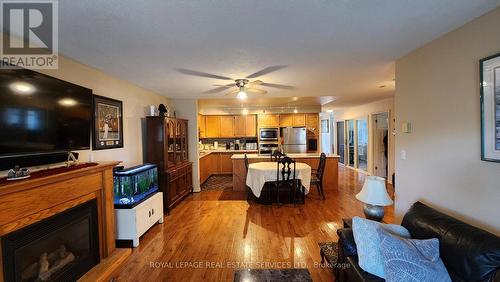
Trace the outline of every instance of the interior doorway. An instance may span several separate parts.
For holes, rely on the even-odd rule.
[[[337,133],[337,137],[336,144],[337,153],[339,156],[339,163],[344,164],[345,164],[345,125],[344,121],[338,121],[336,124]]]
[[[389,147],[389,113],[387,112],[372,114],[371,118],[372,122],[371,121],[373,136],[373,174],[377,176],[382,177],[387,179],[388,175],[388,169]]]

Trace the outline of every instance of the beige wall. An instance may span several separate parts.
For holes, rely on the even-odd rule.
[[[123,165],[130,166],[143,163],[143,141],[145,129],[144,122],[148,105],[158,105],[161,103],[167,104],[169,100],[165,97],[144,89],[123,80],[121,80],[95,69],[70,59],[60,56],[59,66],[59,70],[36,70],[42,73],[67,81],[92,89],[94,94],[109,97],[123,101],[124,148],[95,151],[88,150],[80,151],[80,161],[88,161],[91,154],[95,162],[96,161],[118,160],[123,161]]]
[[[394,97],[381,100],[353,107],[337,108],[333,110],[334,122],[353,119],[368,119],[369,136],[368,157],[368,172],[373,174],[373,146],[372,148],[373,140],[372,124],[369,117],[371,114],[383,112],[389,112],[389,145],[388,168],[388,180],[392,182],[392,175],[394,171],[395,147],[394,135],[392,133],[393,124],[394,106]]]
[[[396,151],[407,150],[407,160],[396,159],[396,217],[400,218],[414,201],[420,200],[434,207],[494,233],[500,234],[500,163],[485,162],[480,160],[480,112],[479,89],[479,59],[500,52],[500,8],[499,8],[428,44],[396,61],[396,94],[395,103],[397,127]],[[400,129],[402,121],[410,121],[413,126],[413,132],[409,134],[401,134]]]
[[[188,119],[188,149],[189,159],[193,164],[193,192],[200,192],[199,166],[198,137],[198,101],[195,99],[172,99],[171,102],[177,113],[177,118]]]

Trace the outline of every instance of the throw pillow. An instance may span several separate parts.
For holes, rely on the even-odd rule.
[[[380,247],[380,239],[377,230],[379,227],[392,233],[407,238],[411,238],[409,231],[405,228],[399,225],[390,224],[386,224],[354,216],[352,224],[353,234],[358,255],[358,264],[363,270],[367,272],[382,278],[386,278],[384,270],[383,258]]]
[[[381,240],[381,248],[384,261],[384,265],[386,276],[386,281],[392,282],[393,281],[409,281],[420,282],[451,281],[450,277],[442,261],[439,256],[439,240],[436,238],[424,240],[406,239],[392,234],[381,228],[377,229]]]

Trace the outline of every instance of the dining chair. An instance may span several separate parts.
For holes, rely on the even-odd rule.
[[[287,155],[283,153],[279,150],[273,150],[272,154],[271,155],[271,161],[273,162],[277,162],[281,160],[282,158],[286,156]]]
[[[326,165],[326,154],[322,152],[320,156],[318,168],[312,172],[311,180],[310,184],[312,185],[316,185],[319,194],[325,201],[325,198],[323,188],[323,183],[322,183],[324,172]]]
[[[289,189],[289,192],[295,207],[296,205],[296,193],[298,189],[303,190],[298,187],[298,182],[296,178],[296,161],[287,156],[286,156],[282,158],[277,162],[277,186],[276,184],[277,190],[277,200],[278,206],[280,203],[279,198],[280,192],[279,194],[281,188]]]

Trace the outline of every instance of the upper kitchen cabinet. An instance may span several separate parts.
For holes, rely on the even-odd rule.
[[[317,114],[307,114],[306,117],[306,128],[308,132],[308,133],[312,133],[316,135],[319,133],[319,115]]]
[[[247,136],[246,135],[246,116],[241,115],[239,116],[234,116],[234,136],[239,137]]]
[[[234,116],[220,116],[220,132],[219,137],[233,137],[235,136],[234,127]]]
[[[279,115],[270,114],[268,115],[258,115],[258,127],[279,127]]]
[[[246,115],[245,118],[245,137],[256,137],[257,135],[257,130],[256,128],[257,124],[257,120],[256,115]]]
[[[294,114],[293,117],[293,126],[297,127],[301,127],[306,126],[306,114]]]
[[[290,127],[294,126],[294,115],[292,114],[280,114],[279,117],[280,127]]]
[[[257,137],[257,115],[240,115],[212,116],[206,115],[208,116],[199,115],[198,119],[199,127],[199,134],[200,138],[223,138],[246,137]]]
[[[221,121],[220,116],[205,116],[205,137],[208,138],[216,138],[220,137],[221,127]]]
[[[206,136],[205,116],[199,114],[198,117],[198,128],[199,138],[205,138]]]

